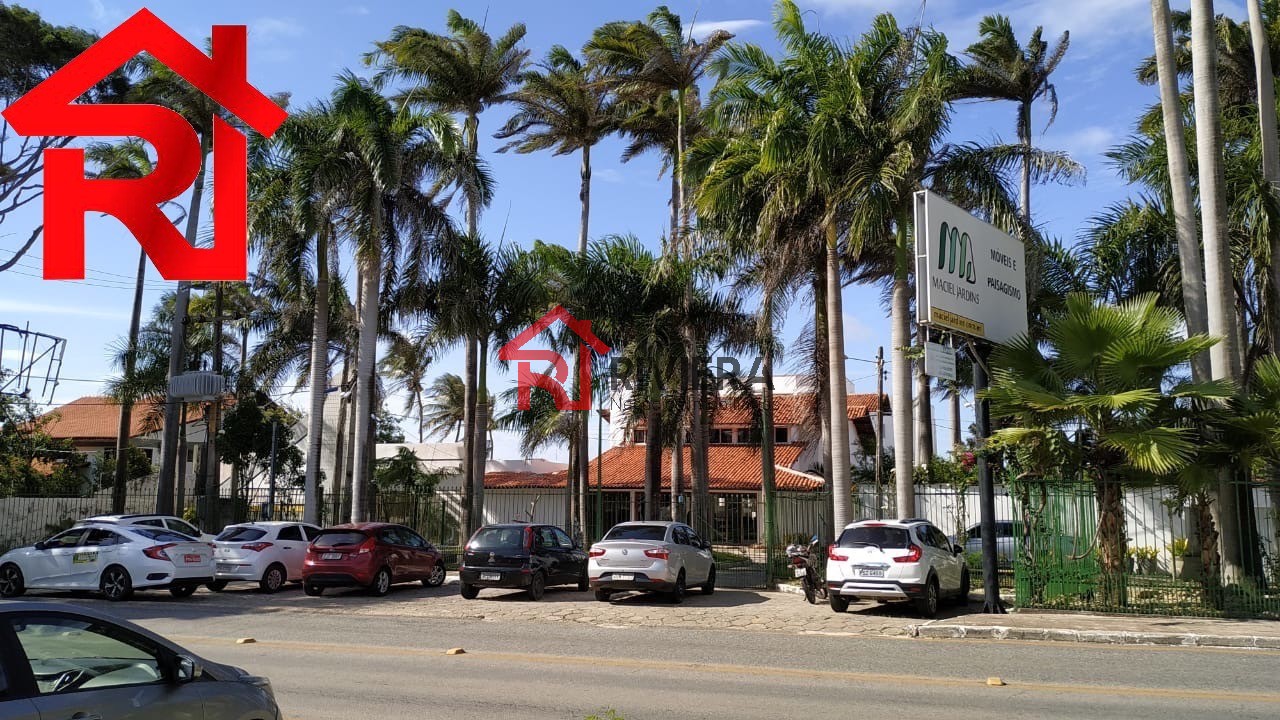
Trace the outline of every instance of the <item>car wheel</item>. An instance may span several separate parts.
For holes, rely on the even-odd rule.
[[[590,580],[589,575],[585,573],[579,578],[577,585],[577,590],[581,592],[589,591],[590,587]]]
[[[22,595],[25,591],[24,579],[20,568],[16,565],[12,563],[8,563],[0,568],[0,597],[7,598],[16,597]]]
[[[546,581],[544,576],[541,572],[533,574],[527,593],[530,599],[534,601],[541,600],[545,592]]]
[[[425,587],[439,587],[444,584],[446,577],[446,570],[443,561],[435,562],[430,576],[422,581]]]
[[[131,578],[126,570],[119,566],[110,566],[103,573],[100,580],[100,591],[109,601],[120,601],[127,600],[133,593]]]
[[[461,583],[461,596],[465,599],[469,600],[477,598],[480,590],[477,586],[465,583]]]
[[[837,613],[846,613],[851,600],[834,592],[828,594],[828,601],[832,610]]]
[[[962,570],[960,588],[956,598],[957,605],[963,606],[967,606],[971,589],[971,582],[970,573],[967,567]]]
[[[709,595],[713,594],[715,590],[716,574],[716,569],[714,565],[710,569],[707,580],[701,587],[701,593],[704,595]]]
[[[918,614],[925,618],[933,618],[937,615],[939,596],[939,590],[936,578],[931,577],[925,587],[923,595],[915,603]]]
[[[594,594],[597,601],[604,602],[609,602],[612,596],[612,592],[608,590],[602,589],[597,589]]]
[[[197,588],[197,585],[181,585],[169,587],[169,591],[172,596],[180,599],[189,597],[194,594]]]
[[[667,596],[669,601],[677,604],[683,601],[686,591],[686,576],[683,568],[679,573],[674,588]]]
[[[228,586],[228,581],[224,580],[215,580],[206,584],[206,588],[213,592],[222,592]]]
[[[389,591],[392,581],[390,570],[384,567],[378,570],[368,588],[371,594],[377,597],[385,596]]]
[[[272,564],[266,571],[260,581],[260,590],[265,593],[276,593],[282,588],[286,580],[286,573],[284,568],[278,564]]]
[[[304,592],[307,596],[317,597],[322,595],[323,591],[323,587],[309,582],[304,582],[303,588]]]

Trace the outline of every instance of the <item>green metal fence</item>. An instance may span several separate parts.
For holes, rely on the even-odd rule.
[[[1224,490],[1229,502],[1221,503],[1217,493],[1203,492],[1188,495],[1168,487],[1138,487],[1116,483],[1037,482],[1019,484],[1013,495],[1018,514],[1018,545],[1014,570],[1017,605],[1022,607],[1128,613],[1229,617],[1280,618],[1280,522],[1276,521],[1280,484],[1232,481]]]

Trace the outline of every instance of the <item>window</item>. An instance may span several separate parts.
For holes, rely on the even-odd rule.
[[[198,539],[201,535],[200,531],[186,522],[175,519],[170,519],[165,522],[169,529],[186,535],[194,539]]]
[[[632,442],[636,444],[645,444],[646,440],[646,431],[643,429],[636,429],[632,431]]]
[[[688,544],[697,548],[702,548],[702,539],[691,529],[686,529]]]
[[[314,541],[321,533],[320,529],[310,526],[303,526],[303,530],[307,541]]]
[[[538,529],[538,536],[541,547],[547,549],[557,548],[560,542],[556,536],[556,528],[544,526]]]
[[[364,533],[359,531],[341,530],[323,532],[315,539],[314,543],[317,548],[332,548],[358,545],[366,541],[369,537]]]
[[[192,538],[185,535],[167,530],[151,528],[133,527],[131,530],[142,537],[162,543],[168,543],[191,542]]]
[[[151,519],[140,520],[133,523],[133,525],[151,527],[164,527],[164,524],[162,520],[158,518],[153,518]]]
[[[790,428],[787,426],[775,426],[774,431],[774,443],[785,444],[790,442],[789,432]]]
[[[428,543],[419,535],[415,532],[407,528],[399,528],[399,533],[406,545],[413,548],[422,549],[428,547]]]
[[[553,528],[559,546],[563,549],[574,549],[574,542],[567,534],[558,528]]]
[[[666,527],[659,525],[619,525],[611,529],[605,536],[603,540],[636,540],[662,542],[666,535]]]
[[[910,543],[907,530],[903,528],[872,525],[851,528],[844,531],[837,542],[837,546],[843,548],[870,545],[881,549],[888,548],[906,548]]]
[[[712,444],[734,444],[735,430],[727,428],[712,428],[709,433],[710,437],[709,442]]]
[[[163,681],[161,651],[146,640],[123,629],[106,623],[53,615],[15,616],[12,623],[35,677],[38,692],[45,695],[62,694],[76,691],[158,683]]]
[[[82,539],[88,531],[86,528],[74,528],[54,536],[45,541],[46,549],[57,548],[63,548],[74,547],[82,545]]]
[[[278,535],[278,539],[282,540],[299,541],[303,541],[303,537],[301,527],[294,525],[282,527]]]
[[[917,527],[917,534],[923,542],[938,549],[950,551],[950,543],[940,530],[933,526],[929,525]]]
[[[96,528],[89,531],[87,538],[84,542],[84,546],[107,547],[122,544],[120,536],[110,530],[98,529]]]
[[[687,533],[683,527],[677,526],[672,529],[672,539],[676,544],[687,545],[689,544]]]
[[[232,526],[227,528],[220,534],[216,537],[216,541],[235,542],[251,542],[259,540],[266,535],[266,531],[260,528],[245,526]]]
[[[385,543],[395,545],[407,545],[405,540],[397,528],[386,528],[379,533],[379,540]]]
[[[523,550],[525,543],[525,531],[529,529],[524,527],[487,527],[478,531],[468,544],[469,549],[479,551],[518,551]]]

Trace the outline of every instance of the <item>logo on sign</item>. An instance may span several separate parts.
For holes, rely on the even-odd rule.
[[[951,226],[946,222],[942,222],[939,238],[939,248],[937,256],[937,270],[943,270],[970,284],[976,284],[976,268],[973,251],[973,246],[968,233],[962,233],[958,228]]]

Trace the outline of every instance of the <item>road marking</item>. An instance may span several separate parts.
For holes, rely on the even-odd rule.
[[[964,678],[741,665],[722,663],[692,663],[666,660],[562,655],[500,651],[473,651],[460,662],[476,659],[544,666],[554,664],[583,667],[603,667],[670,672],[677,670],[709,674],[806,679],[828,679],[836,681],[875,683],[895,685],[918,684],[943,687],[986,687],[986,678]],[[1246,702],[1280,704],[1280,693],[1237,692],[1161,687],[1112,686],[1019,681],[1015,679],[1006,679],[1008,690],[1027,690],[1036,692],[1117,696],[1135,696],[1220,702]],[[267,650],[278,648],[283,650],[391,656],[439,657],[445,648],[417,648],[285,640],[262,640],[254,648]],[[233,638],[201,636],[172,636],[175,642],[190,644],[235,645]]]

